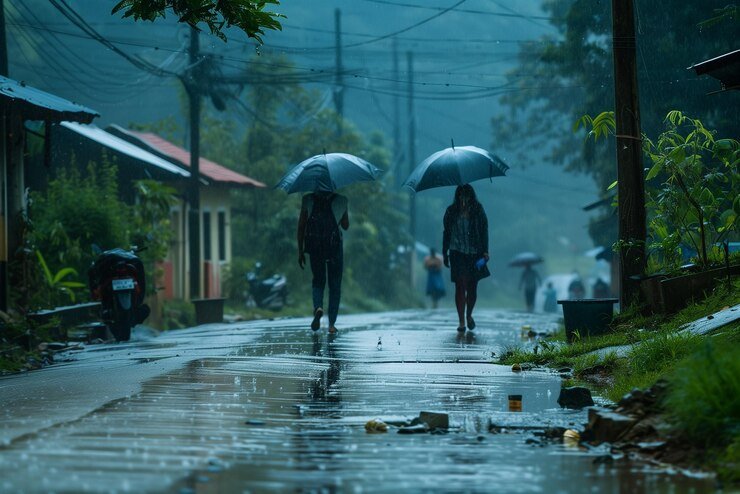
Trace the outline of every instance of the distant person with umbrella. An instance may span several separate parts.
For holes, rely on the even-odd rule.
[[[519,291],[524,287],[525,303],[528,312],[534,312],[534,303],[536,291],[541,284],[541,280],[539,274],[531,266],[544,261],[540,256],[531,252],[524,252],[515,256],[509,263],[509,267],[525,267],[520,278]]]
[[[527,311],[532,313],[534,310],[534,303],[536,291],[541,283],[540,277],[536,270],[532,268],[531,264],[527,264],[520,278],[519,289],[524,288],[525,300]]]
[[[568,288],[569,300],[577,300],[585,298],[585,287],[577,270],[573,270],[572,279],[569,284]]]
[[[324,290],[327,283],[329,291],[328,309],[329,333],[337,333],[336,324],[340,302],[343,267],[343,249],[342,230],[349,229],[348,202],[346,197],[335,192],[337,188],[356,182],[373,180],[383,172],[367,161],[352,155],[341,153],[325,153],[305,160],[289,171],[276,186],[290,193],[302,191],[310,193],[303,195],[297,228],[298,264],[302,270],[306,263],[305,253],[309,255],[312,278],[313,318],[310,329],[317,331],[321,325],[321,319],[324,313],[323,306]]]
[[[426,294],[431,297],[432,303],[432,308],[437,309],[439,299],[443,297],[446,293],[442,273],[443,259],[439,256],[434,248],[431,248],[429,255],[424,258],[424,267],[427,271],[427,281]]]
[[[472,315],[477,299],[477,284],[482,279],[488,277],[490,273],[486,265],[489,259],[488,248],[488,220],[482,206],[478,201],[472,185],[466,184],[457,187],[453,202],[446,210],[443,222],[443,264],[451,269],[451,279],[455,286],[455,300],[459,321],[457,332],[464,332],[467,327],[471,331],[477,326]]]

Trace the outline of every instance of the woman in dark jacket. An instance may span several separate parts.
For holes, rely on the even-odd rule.
[[[453,203],[448,207],[444,216],[443,249],[444,265],[451,268],[451,280],[456,286],[455,299],[459,320],[458,332],[464,332],[466,328],[473,330],[476,325],[472,315],[477,298],[477,281],[491,275],[486,265],[489,258],[488,251],[488,221],[482,206],[478,201],[471,185],[467,184],[457,187]]]

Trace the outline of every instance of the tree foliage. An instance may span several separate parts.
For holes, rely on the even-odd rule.
[[[174,189],[152,180],[142,180],[133,183],[137,200],[135,205],[125,204],[119,197],[117,169],[115,164],[105,159],[101,163],[90,162],[82,173],[73,162],[61,168],[45,190],[32,193],[30,210],[31,228],[26,240],[26,251],[38,253],[34,257],[26,256],[25,262],[35,262],[26,284],[42,287],[23,304],[34,308],[43,307],[63,301],[75,301],[76,295],[84,295],[85,284],[78,282],[80,275],[83,279],[94,258],[92,245],[96,244],[104,249],[120,247],[125,248],[135,245],[148,247],[143,254],[148,279],[154,279],[156,263],[166,256],[172,231],[169,225],[170,206],[175,202]]]
[[[234,26],[244,31],[247,35],[261,43],[266,30],[282,30],[279,20],[283,15],[264,10],[273,5],[279,5],[279,0],[122,0],[112,9],[112,14],[122,13],[123,17],[132,17],[136,20],[154,21],[158,18],[166,16],[168,10],[178,17],[179,22],[186,23],[195,28],[202,22],[206,24],[212,33],[225,41],[224,29]]]
[[[583,141],[566,130],[583,114],[595,114],[614,105],[614,80],[613,76],[610,2],[586,0],[543,0],[542,7],[549,15],[558,34],[544,36],[536,43],[522,45],[517,67],[507,76],[512,89],[500,100],[510,111],[510,125],[493,125],[494,144],[498,147],[510,147],[509,151],[519,155],[523,162],[531,161],[533,156],[524,154],[533,149],[545,149],[539,159],[563,166],[566,170],[590,175],[601,192],[616,179],[614,141]],[[685,68],[692,64],[736,49],[737,22],[718,23],[711,29],[700,29],[696,24],[727,5],[723,0],[699,2],[636,0],[638,73],[642,130],[649,135],[657,135],[662,131],[664,114],[677,107],[725,135],[740,135],[740,122],[737,118],[739,94],[706,95],[717,86],[714,81],[699,78]]]
[[[611,3],[603,0],[542,0],[542,9],[549,14],[557,34],[544,36],[536,42],[522,45],[517,66],[508,76],[509,92],[500,100],[509,113],[508,125],[493,125],[493,143],[524,163],[540,160],[561,166],[567,171],[591,176],[598,190],[606,197],[606,189],[617,179],[614,140],[582,139],[569,130],[583,114],[597,114],[606,108],[614,108],[614,83],[612,53]],[[737,22],[724,0],[700,2],[636,0],[637,60],[642,132],[655,137],[664,130],[663,117],[671,110],[678,108],[726,136],[739,136],[740,130],[737,109],[740,105],[740,93],[733,91],[718,95],[707,95],[719,85],[708,77],[700,78],[686,68],[690,65],[736,49]],[[611,236],[610,243],[616,240],[616,220],[607,206],[589,228],[595,242],[602,243]],[[696,24],[713,16],[720,16],[710,30]],[[609,129],[596,127],[593,131],[600,133]]]
[[[740,216],[740,143],[735,139],[715,137],[716,132],[707,129],[699,119],[691,118],[680,111],[671,110],[664,119],[665,128],[654,141],[642,134],[643,150],[651,165],[645,177],[648,214],[649,252],[653,257],[651,265],[663,271],[677,270],[683,261],[683,250],[690,249],[697,253],[697,259],[702,266],[707,267],[712,259],[719,243],[727,239],[734,240],[737,236],[738,217]],[[575,129],[582,125],[588,132],[587,138],[597,139],[615,134],[614,112],[603,112],[596,117],[584,116],[576,123]]]

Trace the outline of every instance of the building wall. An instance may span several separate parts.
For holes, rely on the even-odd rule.
[[[201,187],[201,212],[200,216],[201,242],[201,293],[203,298],[215,298],[222,296],[222,284],[226,266],[230,263],[232,257],[231,238],[231,200],[227,189],[216,187]],[[189,299],[190,290],[189,251],[188,240],[189,230],[187,222],[189,206],[183,201],[171,209],[171,224],[174,236],[170,244],[170,250],[163,266],[164,275],[161,281],[165,298]]]

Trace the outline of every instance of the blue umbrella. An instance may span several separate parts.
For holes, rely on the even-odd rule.
[[[509,167],[500,158],[485,150],[474,146],[465,146],[455,147],[453,142],[452,147],[436,152],[427,158],[415,168],[403,185],[416,192],[436,187],[459,185],[466,184],[477,180],[499,176],[504,176]]]
[[[293,168],[279,181],[275,187],[284,190],[289,193],[300,192],[333,191],[356,182],[369,181],[375,180],[383,171],[370,163],[354,155],[343,153],[328,153],[314,156],[300,163]]]

